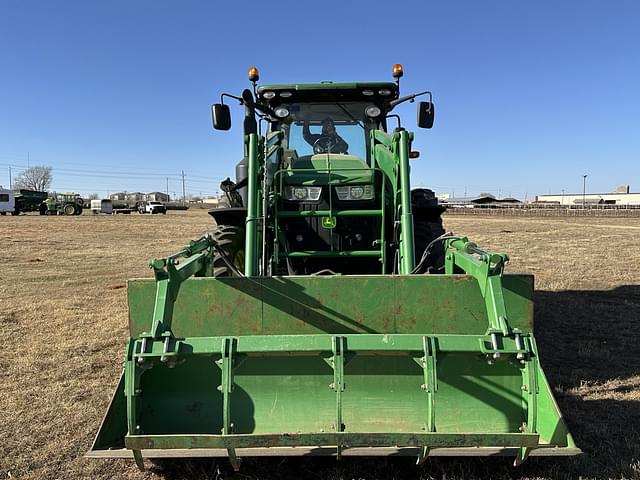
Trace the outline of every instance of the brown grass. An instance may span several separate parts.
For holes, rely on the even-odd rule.
[[[231,475],[226,460],[176,461],[157,463],[141,474],[130,461],[104,461],[84,459],[119,376],[126,336],[126,291],[123,287],[128,277],[150,276],[145,260],[171,253],[205,230],[212,223],[203,210],[164,216],[0,217],[0,478],[40,479],[117,478],[145,479],[226,478]],[[430,459],[424,467],[416,468],[410,459],[336,460],[330,459],[247,460],[238,478],[380,478],[640,478],[640,257],[636,239],[640,233],[640,219],[588,219],[447,217],[446,228],[463,233],[489,249],[508,252],[512,259],[509,271],[532,271],[536,276],[536,329],[542,362],[570,428],[585,455],[571,459],[530,459],[521,467],[513,470],[508,459]]]

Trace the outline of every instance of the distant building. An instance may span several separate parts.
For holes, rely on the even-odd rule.
[[[148,201],[168,202],[170,201],[170,197],[168,194],[161,192],[150,192],[145,195],[145,200]]]
[[[142,201],[145,199],[145,195],[141,192],[129,192],[131,193],[126,193],[125,198],[126,202],[135,202]]]
[[[123,192],[118,192],[110,195],[110,199],[113,201],[124,201],[126,196],[127,195]]]
[[[553,203],[566,206],[577,205],[592,205],[602,204],[615,205],[640,205],[640,193],[633,193],[629,191],[629,185],[618,187],[614,193],[588,193],[584,194],[580,193],[554,194],[536,196],[536,202],[541,203]]]

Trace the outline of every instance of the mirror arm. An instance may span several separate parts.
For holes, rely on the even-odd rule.
[[[235,99],[235,100],[239,101],[240,105],[244,104],[244,100],[240,97],[235,96],[230,94],[224,93],[222,93],[221,96],[221,104],[224,104],[224,98],[225,96],[231,98]]]
[[[413,102],[417,96],[425,95],[425,94],[429,96],[429,102],[432,103],[432,93],[429,91],[425,91],[423,92],[417,93],[398,98],[398,99],[394,100],[389,103],[390,109],[392,109],[396,106],[407,101]]]

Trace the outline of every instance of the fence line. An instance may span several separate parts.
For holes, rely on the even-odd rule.
[[[539,205],[533,205],[526,204],[522,205],[478,205],[471,207],[457,207],[449,206],[445,214],[450,215],[501,216],[530,216],[553,217],[640,217],[640,205],[589,205],[583,206]]]

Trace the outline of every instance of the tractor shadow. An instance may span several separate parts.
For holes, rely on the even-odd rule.
[[[378,479],[441,478],[445,479],[484,478],[504,479],[521,478],[577,479],[581,478],[640,478],[640,355],[637,341],[640,337],[640,285],[628,285],[605,291],[536,291],[534,295],[535,307],[535,331],[541,362],[560,408],[577,445],[583,450],[583,455],[575,457],[531,457],[521,467],[512,468],[513,459],[504,457],[430,458],[423,466],[417,467],[412,457],[344,458],[340,461],[328,457],[245,458],[240,473],[234,473],[226,459],[213,459],[154,462],[151,470],[161,478],[171,479],[192,478],[294,479],[305,478],[330,479],[349,478]]]

